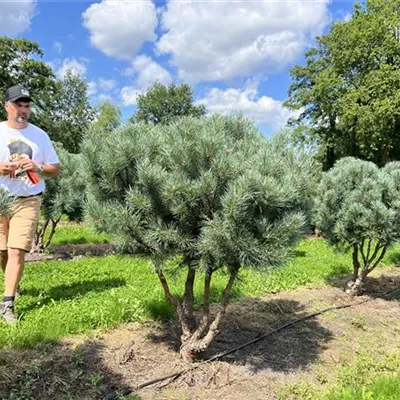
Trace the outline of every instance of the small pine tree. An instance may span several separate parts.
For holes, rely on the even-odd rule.
[[[290,254],[290,248],[299,238],[305,226],[306,218],[303,211],[309,203],[309,187],[316,170],[314,162],[303,153],[296,153],[278,138],[269,142],[260,134],[251,122],[240,117],[214,116],[210,118],[198,119],[189,116],[169,125],[128,124],[99,141],[95,134],[84,141],[83,150],[88,186],[87,214],[90,222],[97,228],[113,235],[119,248],[131,252],[141,251],[150,255],[166,297],[175,308],[181,325],[181,355],[185,360],[193,361],[197,353],[206,349],[218,332],[221,320],[226,311],[231,290],[242,267],[265,269],[282,264]],[[179,267],[185,271],[186,281],[181,295],[173,293],[170,287],[166,262],[169,257],[181,256]],[[212,277],[219,269],[228,275],[227,283],[223,291],[219,308],[213,319],[210,313],[210,298]],[[196,319],[194,311],[194,282],[201,277],[204,282],[202,315]]]
[[[12,211],[12,207],[14,203],[15,200],[10,196],[9,192],[5,190],[6,189],[0,187],[0,216],[10,216]]]
[[[64,214],[72,221],[78,221],[82,220],[86,186],[82,169],[82,154],[69,153],[58,142],[55,147],[62,166],[61,172],[57,177],[46,180],[46,188],[43,198],[42,209],[44,221],[38,224],[36,232],[34,244],[31,251],[36,252],[42,251],[50,245],[56,230],[56,227]],[[47,230],[50,225],[49,237],[45,238]]]
[[[400,231],[400,162],[388,163],[381,171],[374,163],[348,157],[340,160],[329,172],[325,173],[318,190],[318,195],[316,201],[316,217],[317,225],[321,233],[331,245],[342,251],[352,249],[353,271],[353,279],[347,284],[346,292],[353,294],[359,293],[367,275],[381,262],[389,246],[395,241],[399,239]]]

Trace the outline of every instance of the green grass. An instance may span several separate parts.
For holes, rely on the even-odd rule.
[[[83,224],[79,224],[75,225],[61,225],[57,226],[55,234],[51,243],[55,245],[72,244],[99,243],[109,243],[111,239],[109,235],[101,233],[102,234],[97,233],[92,229],[88,226]],[[47,233],[49,233],[49,228]]]
[[[112,256],[97,258],[86,258],[69,261],[49,261],[28,265],[23,277],[22,286],[26,293],[16,301],[16,310],[21,319],[20,323],[14,328],[0,322],[0,346],[23,347],[31,347],[42,341],[54,340],[69,334],[82,333],[92,329],[113,327],[122,322],[172,317],[172,309],[165,299],[160,285],[149,260],[143,257]],[[292,289],[304,284],[322,282],[336,276],[350,272],[350,255],[335,254],[322,240],[307,239],[302,241],[296,248],[296,256],[282,268],[265,273],[244,270],[232,293],[232,297],[239,298]],[[212,289],[212,300],[217,301],[227,278],[221,274],[215,274]],[[183,286],[184,278],[182,274],[178,273],[170,275],[171,287],[174,292]],[[199,300],[203,282],[200,276],[195,283],[196,295]],[[65,227],[71,239],[72,227]]]
[[[400,373],[393,376],[376,377],[371,384],[365,387],[351,388],[342,389],[339,393],[334,393],[330,394],[327,400],[398,400],[400,396]]]
[[[296,383],[283,386],[279,391],[278,396],[278,400],[396,400],[400,398],[400,351],[387,354],[383,353],[373,356],[366,352],[357,355],[354,361],[347,365],[339,365],[334,372],[334,377],[329,380],[326,388],[322,388],[317,386],[312,382],[302,380]]]

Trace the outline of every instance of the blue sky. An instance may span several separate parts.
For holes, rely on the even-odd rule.
[[[312,44],[315,36],[326,32],[332,22],[348,18],[354,1],[332,1],[302,0],[278,1],[268,0],[246,1],[202,0],[170,0],[156,1],[146,0],[56,1],[15,0],[9,1],[0,0],[0,35],[23,37],[38,42],[44,52],[44,61],[50,64],[57,76],[62,77],[68,68],[88,80],[92,104],[109,97],[120,106],[126,119],[134,113],[136,96],[156,80],[166,84],[188,82],[193,86],[196,102],[203,102],[209,111],[229,113],[239,111],[254,120],[265,133],[272,133],[284,125],[291,112],[282,107],[290,82],[289,69],[302,62],[304,53]]]

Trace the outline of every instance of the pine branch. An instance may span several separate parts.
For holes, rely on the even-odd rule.
[[[365,238],[363,238],[362,241],[361,245],[360,250],[362,257],[364,265],[364,269],[367,268],[368,268],[368,259],[365,254],[364,251]]]
[[[354,244],[353,247],[353,252],[352,256],[353,260],[353,280],[355,281],[358,277],[360,266],[358,255],[358,244]]]
[[[157,274],[164,291],[164,293],[168,301],[174,306],[181,324],[183,334],[182,336],[182,340],[186,339],[186,338],[190,337],[191,333],[190,324],[189,324],[182,305],[175,296],[173,296],[169,288],[169,286],[164,274],[163,273],[161,264],[158,259],[153,258],[153,262]]]
[[[371,263],[369,264],[373,264],[375,259],[377,256],[380,250],[384,247],[386,246],[380,244],[380,243],[379,241],[376,245],[375,250],[369,262]]]
[[[197,350],[202,350],[208,347],[219,331],[219,327],[222,319],[226,312],[226,309],[229,302],[229,296],[236,278],[237,276],[237,269],[231,272],[229,280],[223,292],[222,298],[220,304],[220,309],[217,314],[210,326],[208,332],[204,338],[195,346]]]
[[[205,274],[204,283],[204,295],[203,312],[203,316],[198,328],[191,337],[191,341],[195,341],[199,340],[209,326],[210,322],[210,290],[212,274],[212,270]]]
[[[370,255],[372,240],[371,237],[368,241],[367,255],[366,255],[368,259],[370,259]]]
[[[380,262],[381,262],[385,255],[387,250],[387,246],[384,246],[381,253],[379,257],[376,261],[372,266],[371,268],[367,269],[365,276],[369,274],[371,271],[375,269]]]
[[[46,242],[43,246],[44,250],[45,249],[49,246],[54,235],[56,230],[56,228],[60,220],[60,218],[59,218],[55,220],[51,219],[51,230],[48,238]]]
[[[193,267],[189,261],[187,268],[187,275],[185,285],[185,289],[183,301],[182,306],[183,306],[183,310],[188,321],[189,327],[190,325],[191,331],[195,326],[195,320],[193,312],[194,312],[193,308],[194,298],[194,293],[193,293],[196,271]]]

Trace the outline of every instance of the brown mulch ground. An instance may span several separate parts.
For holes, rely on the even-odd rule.
[[[230,305],[220,333],[208,354],[213,355],[251,340],[287,322],[324,308],[369,298],[369,302],[349,308],[329,312],[306,321],[257,342],[218,361],[206,364],[172,381],[164,381],[136,392],[141,400],[210,400],[214,399],[235,400],[243,399],[260,400],[276,399],[278,387],[290,382],[330,375],[339,364],[352,363],[357,353],[368,345],[371,354],[400,350],[400,292],[384,298],[379,294],[400,286],[400,268],[393,268],[373,272],[366,287],[367,293],[363,296],[353,299],[342,292],[343,280],[336,281],[330,286],[304,288],[262,297],[241,299]],[[186,369],[188,365],[182,362],[177,352],[179,340],[172,322],[159,323],[149,322],[145,324],[133,323],[108,332],[97,333],[65,339],[55,346],[40,346],[33,350],[0,350],[0,367],[8,364],[7,375],[0,382],[0,398],[7,398],[12,391],[25,389],[39,399],[100,399],[113,390],[138,385],[146,381]]]
[[[112,254],[115,250],[114,244],[106,243],[99,243],[93,244],[87,243],[89,244],[77,244],[55,245],[51,245],[47,251],[43,253],[28,253],[25,258],[26,262],[35,262],[47,260],[68,260],[72,258],[87,256],[103,256],[108,254]]]

